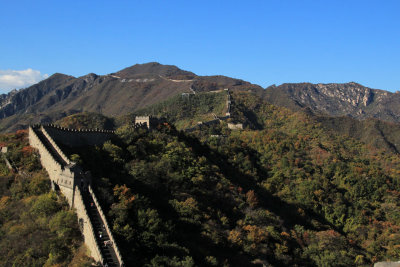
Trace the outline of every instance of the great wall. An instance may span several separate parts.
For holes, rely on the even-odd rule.
[[[75,208],[78,218],[78,222],[86,244],[90,251],[91,256],[95,259],[95,261],[103,266],[125,266],[117,245],[110,229],[106,218],[91,186],[91,176],[89,172],[83,173],[80,167],[66,156],[56,143],[56,141],[64,145],[72,147],[77,147],[87,145],[96,145],[101,144],[110,139],[114,132],[105,130],[93,129],[81,130],[65,128],[50,124],[51,125],[34,125],[29,127],[29,139],[30,145],[39,151],[41,163],[48,173],[54,190],[59,189],[64,196],[66,197],[71,208]],[[136,117],[134,127],[145,127],[150,129],[157,119],[150,116],[143,116],[141,117]],[[231,105],[231,97],[227,89],[227,106],[226,117],[221,118],[214,115],[217,118],[206,123],[212,124],[230,117]],[[374,263],[374,267],[400,267],[400,262],[391,262],[387,261]],[[229,129],[243,129],[243,124],[228,124]],[[4,155],[2,155],[7,164],[10,169],[14,168]],[[3,154],[8,150],[2,146],[1,152]],[[193,129],[185,129],[190,131]],[[101,231],[102,235],[98,235]]]
[[[95,129],[91,130],[74,130],[53,125],[35,125],[29,127],[29,139],[30,145],[39,151],[41,163],[48,173],[54,190],[60,190],[62,194],[66,197],[71,208],[75,208],[78,218],[78,222],[84,238],[85,243],[89,249],[91,255],[97,263],[107,266],[124,266],[124,263],[103,211],[91,186],[91,176],[89,172],[84,173],[80,166],[70,160],[55,142],[72,147],[77,147],[85,145],[94,145],[101,144],[110,139],[115,132]]]
[[[226,108],[225,116],[217,116],[216,114],[212,113],[213,117],[215,117],[211,120],[205,121],[199,121],[198,124],[192,127],[188,128],[185,129],[186,132],[192,132],[198,129],[199,129],[200,126],[205,125],[207,126],[212,125],[218,124],[230,118],[231,118],[231,109],[232,103],[231,96],[230,92],[228,88],[221,90],[211,91],[208,93],[218,93],[224,91],[227,93]],[[241,123],[236,123],[228,122],[227,125],[229,129],[234,130],[243,130],[245,124]],[[190,96],[190,94],[189,93],[185,93],[181,95],[184,96]]]
[[[79,165],[71,161],[57,144],[61,144],[72,148],[86,146],[100,145],[107,141],[114,135],[114,131],[94,129],[70,129],[51,124],[46,125],[33,125],[29,127],[29,141],[30,145],[38,150],[42,166],[47,172],[50,178],[53,190],[59,190],[66,198],[71,208],[75,209],[78,217],[78,221],[85,243],[90,251],[90,255],[94,258],[96,262],[105,266],[124,266],[123,260],[109,226],[106,218],[92,188],[91,184],[92,178],[89,172],[83,172]],[[151,116],[139,116],[135,118],[134,127],[144,127],[151,130],[161,120]],[[230,118],[231,104],[231,97],[228,89],[224,89],[227,93],[226,110],[225,117],[218,117],[214,114],[215,119],[210,121],[204,122],[201,124],[212,124]],[[193,129],[186,129],[186,131],[190,131],[197,127],[193,127]]]

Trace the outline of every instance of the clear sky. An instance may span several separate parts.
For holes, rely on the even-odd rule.
[[[135,64],[153,61],[174,65],[202,76],[219,74],[246,80],[264,87],[287,82],[308,82],[319,83],[355,81],[369,87],[393,91],[400,90],[400,1],[307,0],[222,1],[177,1],[169,0],[123,1],[79,0],[19,1],[0,0],[0,91],[4,92],[14,87],[21,88],[56,72],[79,76],[92,72],[99,74],[107,74]]]

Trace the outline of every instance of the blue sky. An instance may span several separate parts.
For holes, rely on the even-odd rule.
[[[73,1],[12,1],[0,0],[0,92],[10,90],[10,83],[21,88],[56,72],[79,76],[92,72],[99,74],[107,74],[135,64],[155,61],[165,64],[171,64],[200,75],[212,75],[219,74],[243,79],[264,86],[289,82],[308,82],[319,83],[356,81],[369,87],[393,91],[400,90],[400,1],[303,0],[227,1],[105,1],[97,0]]]

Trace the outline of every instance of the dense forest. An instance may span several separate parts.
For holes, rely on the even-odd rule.
[[[126,118],[124,123],[119,122],[115,137],[100,146],[77,149],[62,147],[73,159],[92,172],[94,187],[106,213],[125,262],[129,266],[368,266],[375,262],[385,260],[398,260],[400,256],[399,176],[400,172],[400,155],[327,130],[320,125],[313,116],[302,112],[294,112],[268,104],[250,93],[237,92],[233,93],[232,120],[245,123],[246,129],[238,131],[228,129],[226,120],[217,125],[200,127],[190,134],[176,129],[172,121],[192,120],[187,112],[178,110],[186,105],[182,97],[160,104],[156,109],[170,111],[169,121],[150,131],[136,127]],[[2,164],[0,215],[0,261],[7,259],[7,263],[29,259],[33,265],[48,264],[71,265],[75,262],[91,263],[84,255],[75,215],[68,208],[64,199],[49,191],[49,183],[38,162],[37,155],[27,144],[25,132],[0,137],[12,150],[7,155],[27,176],[13,174]],[[223,106],[224,98],[210,102],[192,97],[196,110],[217,110],[213,103]],[[85,117],[74,117],[74,124],[83,124]]]
[[[150,132],[144,129],[137,129],[128,123],[118,128],[116,137],[102,146],[70,151],[95,176],[95,188],[106,210],[126,262],[149,266],[247,266],[261,264],[276,266],[369,266],[374,262],[388,259],[397,260],[400,252],[398,229],[400,225],[398,191],[400,168],[398,155],[325,130],[309,115],[273,106],[248,93],[233,93],[235,103],[232,112],[233,120],[247,122],[247,129],[240,131],[229,131],[225,122],[215,126],[205,126],[190,134],[179,131],[171,124],[165,123]]]

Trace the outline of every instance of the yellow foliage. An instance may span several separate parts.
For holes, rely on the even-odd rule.
[[[6,206],[10,198],[9,196],[3,196],[0,200],[0,210],[4,209]]]
[[[264,229],[255,225],[245,225],[244,227],[243,225],[243,230],[247,231],[247,239],[250,241],[258,244],[267,240],[269,233]]]
[[[241,238],[241,232],[240,232],[237,230],[231,230],[229,233],[228,240],[235,244],[240,245],[244,244],[243,243],[243,240]]]

